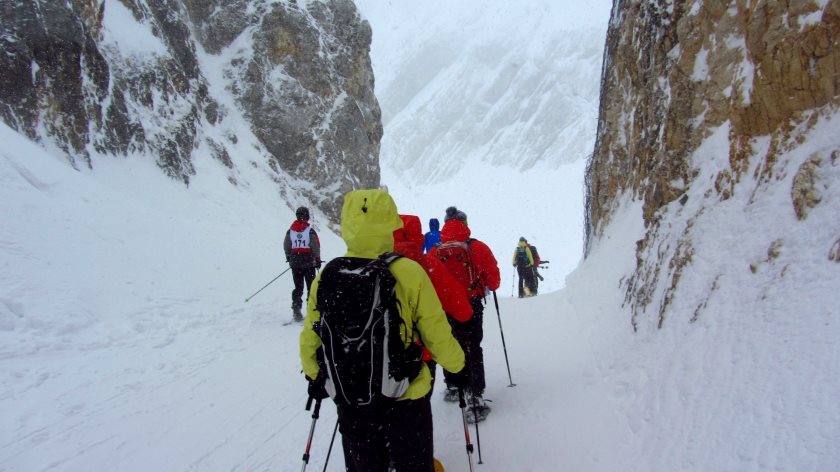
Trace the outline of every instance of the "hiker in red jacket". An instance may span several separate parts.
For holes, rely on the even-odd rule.
[[[426,272],[430,279],[443,308],[448,318],[452,318],[461,323],[465,322],[472,317],[473,310],[464,288],[449,273],[441,262],[429,254],[423,254],[424,237],[419,217],[412,215],[399,215],[403,222],[403,227],[394,231],[394,251],[418,263]],[[423,360],[427,362],[432,378],[432,389],[429,393],[430,396],[434,386],[436,366],[428,350],[424,348],[423,353]]]
[[[473,311],[464,289],[446,270],[440,261],[433,257],[422,253],[424,239],[419,218],[413,215],[400,215],[404,226],[394,232],[394,251],[420,264],[428,274],[444,310],[447,314],[460,322],[465,322],[471,317]]]
[[[482,347],[484,298],[487,291],[494,291],[498,289],[501,280],[497,262],[490,248],[480,240],[471,238],[471,232],[467,224],[467,215],[455,207],[450,207],[446,209],[445,224],[441,231],[441,244],[435,247],[431,254],[443,262],[449,272],[465,288],[473,310],[473,317],[465,323],[450,321],[453,334],[465,351],[472,378],[470,390],[473,397],[469,402],[473,421],[481,421],[490,411],[483,398],[485,387],[485,379]],[[447,391],[444,398],[448,401],[456,401],[458,397],[457,390],[451,383],[447,381]]]

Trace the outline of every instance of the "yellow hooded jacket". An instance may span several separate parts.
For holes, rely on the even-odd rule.
[[[526,253],[529,261],[529,264],[525,267],[532,267],[534,264],[534,259],[529,245],[525,241],[521,241],[517,244],[517,248],[514,251],[512,264],[517,267],[517,252],[519,248],[523,247],[526,249]]]
[[[395,291],[401,305],[401,314],[407,330],[418,332],[423,345],[430,351],[434,360],[449,372],[459,372],[464,366],[464,354],[460,346],[451,333],[451,329],[431,281],[421,266],[408,258],[400,258],[389,266],[397,281]],[[342,237],[349,248],[345,256],[374,259],[384,253],[393,251],[393,231],[403,226],[394,201],[384,190],[356,190],[345,195],[341,218]],[[303,330],[300,336],[300,352],[303,371],[311,379],[315,379],[320,371],[315,354],[322,343],[312,325],[320,319],[320,313],[316,310],[320,273],[312,283]],[[424,362],[420,373],[410,384],[408,389],[400,399],[418,399],[427,394],[431,387],[431,375]]]

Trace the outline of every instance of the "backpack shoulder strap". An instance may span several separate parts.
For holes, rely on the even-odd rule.
[[[403,256],[395,252],[386,252],[379,256],[378,259],[383,262],[388,266],[395,261]]]

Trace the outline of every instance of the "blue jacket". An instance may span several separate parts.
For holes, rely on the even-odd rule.
[[[425,238],[423,248],[423,253],[428,253],[431,249],[433,247],[441,242],[440,233],[439,229],[440,227],[438,219],[432,218],[429,222],[430,231],[425,234]]]

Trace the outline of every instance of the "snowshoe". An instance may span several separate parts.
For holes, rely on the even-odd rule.
[[[443,399],[447,402],[458,402],[459,400],[458,389],[454,387],[446,387]]]
[[[466,418],[468,423],[473,424],[485,420],[489,414],[491,410],[490,406],[487,403],[481,396],[477,396],[470,400],[467,407]]]

